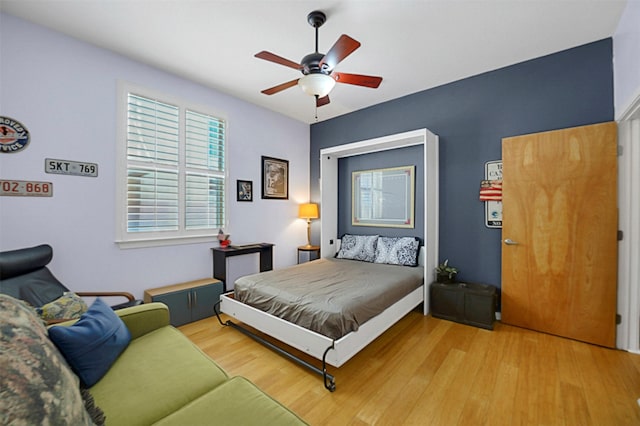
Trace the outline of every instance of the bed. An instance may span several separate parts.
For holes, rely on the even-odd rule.
[[[323,376],[325,387],[331,391],[335,390],[334,377],[327,373],[327,364],[336,367],[341,366],[390,327],[425,300],[423,248],[419,248],[416,241],[413,266],[381,263],[341,256],[344,250],[339,251],[337,258],[324,258],[303,264],[239,278],[234,284],[234,291],[221,296],[220,309],[225,314],[313,357],[322,361],[321,369],[312,365],[239,325],[229,321],[222,323],[233,327],[307,368]]]
[[[222,295],[220,304],[221,310],[232,317],[322,361],[321,370],[263,339],[262,343],[292,360],[322,375],[325,387],[331,391],[336,389],[334,379],[326,370],[327,364],[337,367],[341,366],[400,319],[422,303],[424,315],[428,314],[429,298],[428,285],[433,279],[433,272],[438,263],[439,229],[439,159],[438,136],[425,128],[320,149],[320,201],[321,213],[320,242],[322,258],[333,258],[341,247],[337,238],[338,232],[338,196],[339,190],[338,167],[340,159],[372,153],[377,153],[417,145],[423,145],[423,157],[415,160],[423,165],[423,175],[422,180],[423,192],[422,214],[416,216],[416,224],[422,224],[423,230],[419,234],[424,244],[420,249],[418,262],[425,272],[422,285],[391,305],[382,312],[359,326],[357,331],[353,331],[338,339],[333,339],[257,309],[234,299],[233,293]],[[245,333],[246,329],[227,320],[227,324]],[[246,332],[249,336],[259,341],[255,333]]]

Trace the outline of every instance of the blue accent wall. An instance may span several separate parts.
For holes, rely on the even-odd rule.
[[[410,236],[419,237],[422,242],[424,235],[424,165],[422,161],[424,149],[422,145],[418,145],[387,151],[349,157],[339,159],[338,166],[338,180],[340,184],[338,190],[338,209],[341,213],[338,217],[338,236],[348,233],[353,234],[377,234],[385,236]],[[352,190],[352,172],[364,170],[384,168],[415,165],[415,193],[414,228],[377,227],[353,226],[351,218]]]
[[[461,280],[482,282],[501,286],[501,229],[488,229],[484,223],[484,203],[478,200],[479,183],[484,177],[484,162],[501,159],[501,140],[505,137],[584,125],[614,120],[612,38],[603,40],[482,74],[407,96],[312,125],[310,163],[311,200],[319,203],[319,151],[325,148],[426,127],[439,136],[440,166],[439,256],[459,268]],[[369,168],[366,161],[356,166],[361,169],[415,164],[419,157],[409,151],[377,154]],[[340,176],[339,233],[350,230],[350,198],[344,196],[345,188],[350,192],[350,173],[346,180]],[[387,155],[389,166],[379,159]],[[415,72],[430,72],[426,69]],[[384,82],[379,90],[384,90]]]

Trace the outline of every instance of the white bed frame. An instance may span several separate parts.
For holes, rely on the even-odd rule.
[[[332,339],[289,322],[237,301],[233,297],[232,293],[223,294],[220,299],[220,311],[288,345],[306,353],[323,362],[321,370],[278,348],[229,321],[225,325],[231,325],[294,360],[324,376],[325,387],[331,391],[335,390],[334,378],[326,372],[326,363],[335,367],[341,366],[417,306],[424,302],[424,314],[428,314],[429,298],[429,285],[433,280],[435,268],[437,264],[438,234],[438,137],[426,129],[414,131],[321,150],[321,191],[322,195],[321,210],[321,225],[322,257],[333,257],[337,251],[339,244],[337,237],[337,159],[344,157],[420,144],[424,145],[424,210],[425,214],[423,246],[420,251],[419,262],[424,268],[424,278],[423,285],[359,327],[358,331],[352,332],[337,340]]]
[[[232,292],[221,295],[220,300],[220,311],[268,335],[317,359],[322,361],[322,368],[315,367],[283,349],[276,346],[231,321],[224,323],[219,319],[221,324],[233,327],[258,341],[319,374],[323,375],[326,388],[331,391],[335,390],[335,381],[333,376],[327,373],[326,364],[336,367],[340,367],[365,347],[411,311],[423,302],[425,289],[429,285],[425,283],[376,316],[361,325],[357,331],[350,332],[336,341],[328,337],[272,315],[251,306],[235,300]],[[419,257],[424,260],[424,255]],[[421,253],[425,251],[422,247]]]
[[[339,339],[335,340],[287,321],[235,300],[232,293],[222,294],[220,308],[222,312],[252,327],[318,359],[322,360],[324,354],[328,347],[334,348],[326,354],[326,362],[335,367],[340,367],[347,361],[408,313],[423,302],[424,286],[421,286],[388,308],[380,314],[361,325],[357,331],[351,332]]]

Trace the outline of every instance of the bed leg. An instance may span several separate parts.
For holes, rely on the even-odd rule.
[[[251,331],[229,320],[223,322],[220,317],[218,308],[220,301],[214,305],[214,311],[219,322],[223,326],[229,326],[237,330],[261,344],[269,348],[292,361],[318,374],[323,376],[324,384],[326,389],[332,392],[336,390],[335,377],[327,372],[325,357],[330,349],[335,349],[333,344],[324,351],[322,363],[322,370],[295,355],[290,353],[257,335]]]
[[[222,326],[229,326],[231,321],[228,320],[227,323],[224,323],[221,319],[219,309],[220,301],[219,301],[215,303],[213,307],[214,312],[219,322]]]
[[[326,349],[323,354],[322,365],[322,371],[324,384],[325,388],[331,392],[334,392],[336,388],[335,381],[333,376],[327,373],[326,362],[326,356],[329,351],[335,348],[333,342],[332,345]]]
[[[323,359],[323,366],[322,370],[312,364],[281,348],[266,340],[247,329],[229,320],[224,325],[230,326],[263,345],[303,367],[304,367],[318,374],[323,376],[324,380],[325,388],[332,392],[336,389],[334,375],[329,374],[326,370],[326,364]],[[333,348],[333,344],[325,353],[325,355],[328,350]]]

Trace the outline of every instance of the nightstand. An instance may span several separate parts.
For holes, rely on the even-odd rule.
[[[301,252],[304,253],[304,252],[309,253],[309,260],[311,260],[311,253],[315,252],[316,254],[316,259],[320,257],[320,246],[312,246],[314,245],[309,246],[305,245],[306,246],[299,246],[297,249],[297,262],[299,265],[300,261],[300,256]]]

